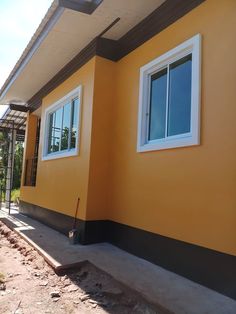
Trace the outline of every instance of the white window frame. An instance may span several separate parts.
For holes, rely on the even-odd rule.
[[[81,97],[82,93],[82,87],[81,85],[74,89],[62,98],[57,101],[50,106],[45,110],[44,123],[43,145],[43,150],[42,159],[43,161],[73,156],[75,156],[79,154],[80,133],[81,117],[81,105],[82,101]],[[50,114],[54,112],[62,107],[69,102],[70,102],[77,97],[78,99],[78,120],[77,131],[76,144],[75,148],[69,149],[67,150],[50,153],[48,153],[49,130],[49,122]]]
[[[139,100],[138,123],[138,130],[137,151],[142,152],[166,149],[180,147],[196,145],[200,145],[200,123],[201,77],[201,35],[198,34],[193,37],[140,68],[140,83]],[[148,131],[150,100],[150,92],[151,76],[168,65],[192,53],[192,70],[191,93],[191,111],[190,132],[188,133],[166,137],[162,139],[150,140],[148,138]]]

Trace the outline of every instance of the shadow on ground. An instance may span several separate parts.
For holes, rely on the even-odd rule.
[[[0,220],[10,228],[25,236],[37,245],[40,249],[42,251],[46,252],[55,262],[55,267],[64,268],[75,266],[81,262],[87,260],[85,254],[88,250],[88,246],[76,245],[71,245],[68,238],[64,235],[40,223],[39,222],[21,214],[20,215],[15,209],[10,216],[6,215],[0,215]],[[80,252],[80,256],[78,259],[78,252]]]
[[[90,262],[84,260],[77,263],[77,267],[71,265],[69,270],[60,268],[56,271],[58,278],[52,286],[55,287],[55,291],[63,292],[64,297],[73,305],[78,306],[82,303],[89,309],[94,309],[94,313],[99,313],[103,312],[112,314],[119,313],[126,314],[130,313],[161,314],[167,314],[172,312],[166,310],[157,304],[152,304],[144,299],[141,294],[133,290],[124,284],[122,284],[107,273],[96,267]],[[12,229],[20,230],[22,234],[26,235],[38,245],[43,247],[42,242],[46,241],[37,234],[37,228],[35,228],[35,224],[27,224],[28,218],[16,213],[13,215],[19,218],[17,219],[8,216],[0,218],[2,222]],[[62,235],[66,240],[66,245],[76,250],[76,246],[70,245],[68,239]],[[43,272],[39,269],[36,273],[37,276],[43,276]],[[65,250],[59,250],[61,255],[65,255]],[[47,244],[52,240],[47,237]],[[13,243],[10,238],[9,239],[10,243]],[[44,242],[45,248],[48,247]],[[58,250],[56,256],[59,255]],[[22,249],[25,249],[23,244]]]

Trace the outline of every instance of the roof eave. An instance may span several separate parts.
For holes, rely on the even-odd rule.
[[[92,1],[84,0],[54,0],[40,24],[36,31],[32,37],[26,48],[5,82],[0,90],[0,105],[1,101],[4,97],[13,83],[17,78],[22,71],[45,38],[63,13],[65,9],[69,9],[73,10],[87,14],[92,14],[102,2],[104,0],[90,0]]]
[[[0,105],[2,100],[8,91],[11,86],[20,74],[24,68],[30,60],[38,48],[50,31],[60,17],[63,12],[65,8],[59,6],[58,1],[56,0],[52,4],[44,18],[36,31],[30,41],[26,48],[5,82],[0,91]]]

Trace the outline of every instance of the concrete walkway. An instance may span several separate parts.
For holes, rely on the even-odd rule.
[[[80,245],[71,245],[67,237],[52,229],[36,221],[18,213],[16,210],[12,210],[12,214],[10,217],[4,210],[0,210],[0,220],[16,232],[39,251],[39,252],[55,270],[72,267],[85,261],[89,261],[97,267],[104,271],[120,282],[128,286],[142,294],[148,301],[160,305],[170,311],[177,314],[211,314],[236,314],[236,301],[173,273],[128,253],[108,243],[104,243],[84,246]]]

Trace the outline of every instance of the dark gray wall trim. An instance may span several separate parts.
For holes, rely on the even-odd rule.
[[[45,85],[29,100],[28,99],[28,104],[31,112],[35,110],[39,107],[41,106],[42,98],[46,96],[47,95],[58,86],[85,64],[96,54],[96,50],[97,40],[95,39],[78,54],[66,65]]]
[[[187,278],[230,297],[236,300],[236,257],[228,254],[223,253],[192,244],[177,240],[157,234],[115,222],[109,222],[107,231],[109,242],[135,255],[145,259],[153,263]]]
[[[11,110],[19,111],[21,112],[25,112],[29,111],[29,108],[23,105],[19,105],[11,103],[10,102],[9,106]]]
[[[97,8],[102,2],[104,0],[93,0],[90,2],[83,0],[59,0],[59,6],[69,9],[77,11],[83,13],[91,15]]]
[[[68,236],[69,231],[73,228],[74,218],[70,216],[30,203],[20,200],[19,212],[23,214],[33,218],[58,231]],[[89,244],[101,242],[105,242],[107,238],[106,229],[107,221],[92,221],[88,222],[77,218],[77,228],[79,232],[79,242],[82,244]]]
[[[100,37],[96,38],[92,41],[65,66],[46,84],[30,99],[28,101],[31,113],[32,112],[41,106],[43,96],[44,97],[73,74],[76,71],[92,58],[96,55],[109,59],[113,61],[117,61],[141,45],[146,41],[173,23],[206,0],[167,0],[163,4],[126,34],[118,41],[106,39]]]
[[[41,106],[42,98],[47,95],[79,69],[85,64],[93,57],[96,55],[109,59],[113,61],[116,59],[116,54],[118,47],[118,43],[115,41],[103,38],[96,38],[78,54],[67,64],[44,86],[28,101],[29,108],[31,113],[32,112]]]
[[[98,39],[97,37],[96,55],[100,56],[107,59],[114,61],[117,61],[118,59],[118,55],[121,48],[121,47],[118,41],[108,39],[99,37]]]
[[[119,53],[118,58],[119,59],[123,57],[163,30],[169,26],[189,12],[206,0],[167,0],[159,7],[143,20],[123,36],[119,41],[119,43],[122,48]]]
[[[109,242],[133,254],[194,281],[213,289],[236,300],[236,257],[209,249],[177,240],[157,234],[108,220],[90,221],[86,221],[77,219],[80,244],[88,244],[100,242]],[[34,218],[67,235],[72,228],[73,224],[73,218],[63,214],[22,201],[20,201],[20,212]]]

